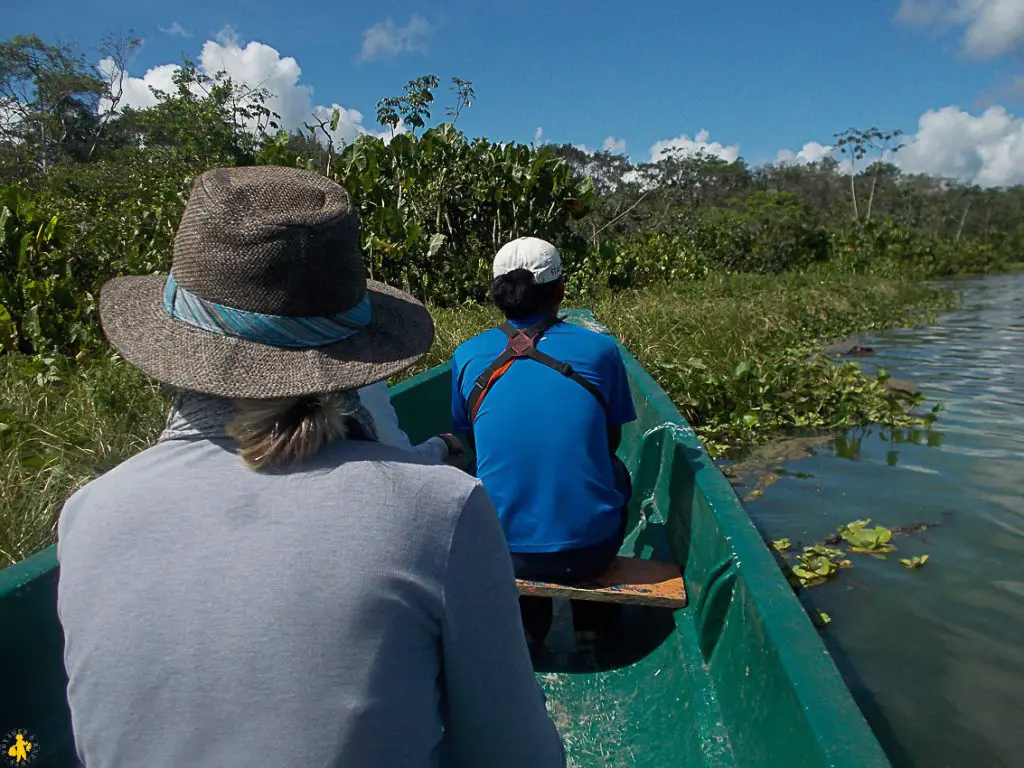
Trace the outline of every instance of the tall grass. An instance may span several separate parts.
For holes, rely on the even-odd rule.
[[[56,367],[42,370],[28,358],[12,355],[0,359],[3,375],[0,385],[0,565],[5,565],[28,556],[53,541],[55,523],[65,498],[78,488],[153,442],[162,424],[163,402],[158,388],[130,366],[110,356],[76,365],[68,361],[56,361]]]
[[[604,296],[592,301],[590,308],[654,375],[701,435],[714,456],[793,428],[834,428],[882,418],[901,418],[884,386],[849,364],[837,366],[816,355],[823,343],[857,330],[907,324],[949,304],[949,296],[919,285],[873,277],[808,274],[712,276],[704,280]],[[163,423],[166,401],[154,383],[109,353],[78,363],[57,358],[50,363],[13,354],[0,360],[4,373],[0,389],[0,567],[19,560],[53,542],[54,525],[65,499],[77,488],[154,442]],[[470,306],[432,310],[437,330],[434,348],[410,374],[448,359],[458,344],[501,320],[494,307]]]
[[[713,456],[718,457],[795,429],[838,429],[871,422],[907,424],[915,419],[906,415],[907,398],[886,386],[886,376],[866,375],[856,362],[837,362],[821,353],[825,345],[854,332],[909,325],[932,320],[936,312],[955,303],[954,295],[913,282],[869,276],[845,276],[813,271],[769,276],[750,274],[721,276],[606,297],[595,303],[593,310],[657,380],[698,433]]]

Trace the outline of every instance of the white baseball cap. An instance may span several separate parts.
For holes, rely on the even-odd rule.
[[[496,254],[493,264],[493,276],[496,278],[517,269],[526,269],[532,273],[537,284],[551,283],[561,278],[563,273],[561,258],[557,249],[547,241],[533,237],[521,237],[504,245]]]

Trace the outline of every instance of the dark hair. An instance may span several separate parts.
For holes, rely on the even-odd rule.
[[[561,297],[561,280],[543,284],[537,284],[532,273],[525,269],[516,269],[498,277],[493,281],[491,294],[495,303],[508,319],[520,319],[546,311],[553,311]]]

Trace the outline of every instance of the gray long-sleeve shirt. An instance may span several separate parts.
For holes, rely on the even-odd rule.
[[[510,559],[495,511],[480,483],[450,467],[433,465],[398,448],[363,442],[332,444],[296,473],[259,474],[244,467],[229,441],[171,440],[143,452],[83,488],[67,502],[59,524],[59,616],[65,631],[69,700],[78,751],[86,767],[281,766],[562,768],[566,758],[533,673],[524,639]]]

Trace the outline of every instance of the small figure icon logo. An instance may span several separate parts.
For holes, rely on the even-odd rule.
[[[27,766],[34,762],[38,753],[38,748],[35,737],[26,731],[22,730],[15,730],[10,732],[5,736],[1,746],[3,750],[0,754],[4,757],[7,765],[14,766]]]

